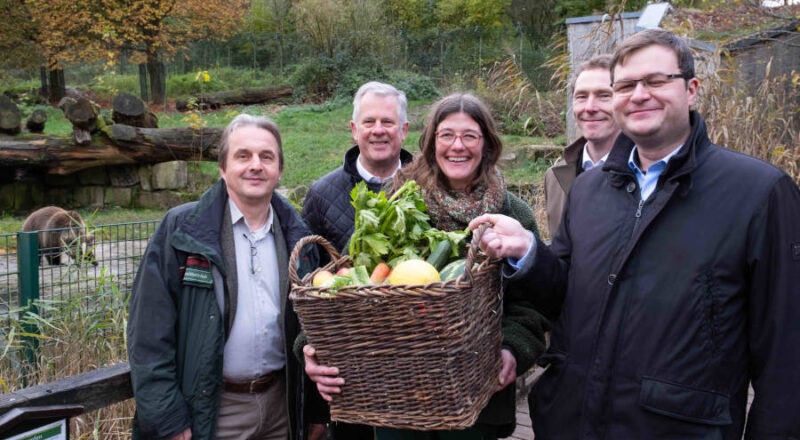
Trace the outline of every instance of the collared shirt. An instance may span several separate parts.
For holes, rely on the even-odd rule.
[[[252,379],[283,367],[285,363],[281,309],[278,266],[273,229],[273,213],[270,209],[265,226],[253,232],[241,212],[233,201],[229,200],[236,254],[238,284],[237,289],[237,306],[232,328],[224,349],[223,376],[229,379]]]
[[[589,154],[588,149],[588,141],[584,146],[583,150],[582,161],[582,167],[585,172],[595,167],[603,164],[607,159],[609,154],[608,152],[596,162],[594,162]]]
[[[365,168],[360,159],[361,157],[360,154],[356,161],[356,167],[359,174],[366,182],[371,183],[375,183],[382,184],[386,181],[392,178],[401,167],[402,163],[400,159],[398,159],[397,166],[393,173],[389,176],[384,178],[379,177],[372,174]]]
[[[635,174],[640,188],[641,200],[647,200],[655,189],[660,176],[666,168],[668,161],[679,152],[683,145],[682,144],[665,157],[651,165],[646,172],[641,170],[637,162],[639,162],[638,155],[638,146],[634,146],[630,154],[628,164]]]

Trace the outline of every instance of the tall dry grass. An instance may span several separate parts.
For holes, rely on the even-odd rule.
[[[494,63],[477,85],[477,93],[492,109],[495,117],[504,133],[531,136],[556,137],[564,134],[564,123],[562,114],[563,96],[560,92],[542,92],[536,89],[513,59],[510,58]]]
[[[790,74],[771,75],[768,62],[764,79],[747,90],[743,87],[734,84],[732,72],[720,71],[701,81],[701,90],[697,108],[706,120],[711,139],[716,143],[772,163],[786,171],[800,185],[800,73],[794,71]]]
[[[117,289],[112,277],[101,271],[96,292],[85,292],[83,296],[75,296],[63,301],[45,300],[37,302],[38,314],[22,309],[10,312],[19,314],[19,319],[15,320],[9,329],[2,330],[2,350],[0,354],[0,385],[4,393],[92,371],[101,367],[127,361],[125,334],[127,318],[125,294]],[[71,419],[70,438],[80,440],[97,439],[129,439],[134,405],[133,399],[95,411]],[[23,347],[27,339],[34,338],[38,343],[34,366],[28,363]]]

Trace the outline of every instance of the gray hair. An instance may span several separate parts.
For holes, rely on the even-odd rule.
[[[221,135],[220,144],[220,149],[218,155],[218,163],[220,168],[224,170],[226,166],[227,154],[229,146],[229,138],[233,132],[239,128],[247,126],[254,126],[265,130],[271,133],[277,141],[279,157],[279,169],[283,171],[284,159],[282,145],[282,141],[279,129],[276,123],[269,118],[264,116],[257,116],[246,114],[239,114],[230,122]]]
[[[371,81],[364,84],[359,88],[354,97],[353,104],[353,121],[357,123],[360,110],[360,104],[362,99],[366,94],[371,93],[382,96],[393,96],[397,98],[398,107],[397,112],[401,126],[407,122],[407,99],[405,93],[397,89],[391,85],[375,81]]]

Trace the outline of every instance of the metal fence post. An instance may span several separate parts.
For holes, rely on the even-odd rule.
[[[32,313],[39,313],[36,304],[39,298],[39,253],[38,232],[17,232],[17,258],[19,294],[19,303],[21,307],[25,307]],[[30,323],[23,323],[23,330],[28,335],[34,336],[24,336],[24,353],[30,367],[35,365],[39,343],[39,339],[35,336],[37,332],[36,326]]]

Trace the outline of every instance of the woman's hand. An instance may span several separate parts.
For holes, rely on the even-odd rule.
[[[338,376],[339,374],[338,368],[319,365],[316,357],[314,347],[307,345],[303,347],[305,363],[305,371],[309,378],[317,384],[317,388],[323,398],[329,402],[333,400],[332,394],[336,394],[341,393],[341,386],[345,383],[344,379]]]
[[[483,223],[489,223],[491,226],[486,229],[482,235],[479,247],[491,258],[507,258],[522,259],[529,250],[534,239],[532,232],[526,229],[516,220],[510,217],[499,214],[484,214],[472,220],[469,224],[469,228],[474,231]]]
[[[496,392],[501,390],[514,383],[517,377],[516,372],[517,363],[515,357],[509,349],[502,349],[501,354],[502,364],[501,371],[499,375],[499,384],[495,391]]]

